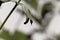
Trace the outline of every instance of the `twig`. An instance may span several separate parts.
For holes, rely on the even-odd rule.
[[[3,22],[0,27],[0,31],[1,30],[8,19],[16,8],[21,0],[19,0],[15,5],[6,18]]]

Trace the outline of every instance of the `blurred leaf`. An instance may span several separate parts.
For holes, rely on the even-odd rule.
[[[27,36],[24,34],[20,32],[16,31],[14,35],[12,36],[12,40],[26,40]]]
[[[26,40],[27,38],[28,37],[24,34],[20,32],[16,31],[15,32],[13,35],[9,34],[9,32],[5,30],[3,30],[0,34],[0,38],[3,38],[5,40]]]
[[[10,36],[11,37],[8,31],[4,30],[0,33],[0,38],[2,38],[6,40],[10,40]]]
[[[60,40],[60,34],[56,36],[57,40]]]
[[[3,2],[4,4],[4,2],[0,0],[0,6],[1,6]]]
[[[29,19],[32,19],[31,13],[29,9],[27,7],[23,6],[22,7],[22,8],[26,15]],[[27,22],[29,21],[28,19]]]
[[[7,2],[12,1],[10,0],[2,0],[0,1]]]
[[[37,8],[38,4],[36,0],[25,0],[26,4],[27,3],[32,7],[37,10]]]
[[[42,8],[42,18],[44,18],[47,13],[52,11],[52,5],[49,1],[48,3],[45,3]]]

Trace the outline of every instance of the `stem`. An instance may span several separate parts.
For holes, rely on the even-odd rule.
[[[16,8],[21,0],[19,0],[15,5],[6,18],[3,22],[0,27],[0,31],[1,30],[8,19]]]

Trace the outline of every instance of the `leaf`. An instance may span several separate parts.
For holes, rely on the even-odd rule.
[[[0,6],[1,6],[3,2],[4,4],[4,2],[0,0]]]
[[[16,31],[15,32],[13,36],[12,35],[12,40],[26,40],[27,38],[28,37],[24,34],[20,32]]]
[[[16,32],[12,35],[8,33],[10,32],[6,30],[2,30],[4,31],[0,32],[0,38],[3,38],[5,40],[26,40],[27,39],[27,35],[26,35],[23,33],[18,31],[14,31]]]
[[[0,32],[0,38],[2,38],[6,40],[12,40],[10,39],[11,37],[8,31],[6,30],[2,30],[4,31]]]
[[[49,1],[49,3],[44,4],[42,8],[42,18],[44,18],[47,13],[52,11],[52,5]]]
[[[56,36],[56,40],[60,40],[60,34],[59,34],[57,35]]]
[[[37,10],[37,6],[38,6],[37,0],[23,0],[33,8]]]
[[[13,1],[11,0],[2,0],[0,1],[6,2]]]

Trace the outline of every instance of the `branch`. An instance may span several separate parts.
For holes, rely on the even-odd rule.
[[[0,27],[0,31],[1,30],[8,19],[16,8],[21,0],[19,0],[15,5],[6,18],[3,22]]]

